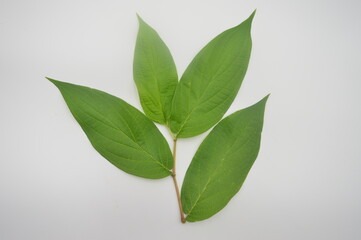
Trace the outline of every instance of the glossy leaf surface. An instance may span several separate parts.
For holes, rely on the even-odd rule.
[[[133,70],[134,80],[137,86],[138,91],[142,107],[146,115],[152,120],[162,124],[166,124],[170,114],[172,99],[178,82],[178,78],[175,64],[169,50],[156,31],[152,28],[139,17],[139,28],[134,57]]]
[[[265,106],[268,96],[252,106],[234,113],[222,120],[210,133],[202,143],[197,151],[185,176],[182,188],[181,195],[182,203],[184,211],[187,216],[186,220],[191,222],[203,220],[212,216],[225,207],[232,197],[239,191],[259,152]]]
[[[246,72],[248,66],[252,44],[250,31],[253,17],[255,12],[250,17],[239,25],[220,34],[204,47],[196,56],[187,68],[178,85],[174,96],[170,120],[170,130],[178,137],[191,137],[205,132],[220,120],[230,106],[238,92]]]
[[[170,170],[173,166],[172,155],[167,142],[154,124],[141,112],[124,101],[114,96],[98,90],[86,87],[53,80],[48,78],[60,91],[73,115],[84,131],[95,149],[110,162],[121,170],[134,175],[146,178],[156,179],[165,177],[171,174]]]

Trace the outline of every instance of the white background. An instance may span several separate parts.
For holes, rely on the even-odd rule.
[[[361,68],[361,5],[359,1],[312,0],[206,1],[185,0],[179,1],[154,0],[112,1],[67,0],[59,1],[36,1],[0,0],[0,239],[54,240],[97,239],[248,239],[286,240],[293,239],[361,239],[361,116],[360,112]],[[140,109],[137,93],[132,78],[132,61],[138,25],[135,12],[157,30],[172,52],[180,75],[197,52],[216,35],[246,19],[257,7],[252,31],[254,46],[248,72],[238,96],[226,115],[256,102],[267,94],[271,93],[266,111],[261,151],[243,187],[226,208],[213,217],[203,222],[180,224],[176,200],[171,178],[159,180],[146,180],[129,175],[117,169],[93,150],[85,135],[72,117],[57,89],[43,77],[48,77],[97,88],[120,97]],[[198,146],[206,134],[194,138],[181,140],[178,147],[178,177],[180,182]]]

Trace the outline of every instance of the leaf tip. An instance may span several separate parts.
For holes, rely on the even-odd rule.
[[[143,19],[142,19],[138,13],[136,13],[136,14],[139,24],[144,23],[145,23]]]
[[[270,95],[269,93],[268,95],[267,95],[257,102],[251,106],[245,109],[251,109],[249,110],[254,109],[254,110],[257,109],[264,109],[262,110],[263,112],[266,106],[267,102],[267,101]]]
[[[271,94],[267,94],[263,99],[259,101],[259,103],[266,104],[267,101],[270,95]]]
[[[251,24],[252,26],[253,19],[256,13],[257,9],[255,9],[249,17],[238,25],[237,24],[236,28],[240,27],[239,28],[245,27],[250,30],[251,28]]]
[[[255,9],[252,13],[251,15],[255,16],[254,15],[256,14],[257,10],[257,9],[256,7]]]
[[[246,21],[250,21],[252,23],[254,17],[256,13],[257,9],[256,8],[248,18]]]
[[[48,77],[45,77],[47,80],[55,84],[56,80],[53,79]]]
[[[271,94],[268,94],[255,104],[253,106],[257,107],[256,108],[258,107],[264,109],[265,109],[268,99],[270,95]]]
[[[65,84],[67,84],[61,81],[57,80],[47,77],[45,77],[45,78],[55,85],[58,89],[59,88]]]

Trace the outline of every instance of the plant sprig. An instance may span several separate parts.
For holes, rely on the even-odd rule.
[[[143,178],[158,179],[171,176],[175,187],[182,223],[200,221],[209,218],[225,207],[233,196],[239,191],[259,152],[265,107],[268,96],[252,106],[234,113],[221,120],[236,96],[246,73],[252,49],[251,27],[255,11],[244,22],[219,34],[198,53],[186,69],[179,81],[175,64],[171,53],[156,31],[138,16],[139,30],[135,50],[133,68],[134,80],[136,84],[144,114],[121,99],[101,91],[48,78],[60,91],[71,112],[96,150],[113,165],[126,172]],[[215,126],[200,145],[188,169],[180,192],[176,176],[176,159],[177,139],[196,136]],[[173,154],[167,142],[153,122],[166,125],[173,140]]]

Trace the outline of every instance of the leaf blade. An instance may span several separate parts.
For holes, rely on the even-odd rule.
[[[255,11],[249,18],[237,26],[227,30],[220,34],[205,46],[196,56],[187,68],[178,84],[173,100],[170,121],[170,128],[177,136],[183,138],[195,136],[206,131],[219,121],[228,109],[237,94],[247,70],[252,46],[250,31]]]
[[[59,81],[50,78],[46,78],[50,81],[58,88],[63,96],[65,101],[74,117],[84,131],[94,148],[105,158],[115,166],[124,171],[130,174],[146,178],[156,179],[165,177],[171,174],[170,170],[173,166],[172,155],[165,139],[153,123],[138,110],[119,98],[98,90],[86,87]]]
[[[142,107],[146,115],[152,120],[165,125],[170,115],[171,104],[176,87],[178,83],[178,77],[176,67],[172,56],[168,48],[156,31],[138,16],[139,24],[139,28],[134,55],[133,70],[133,75],[138,91]]]
[[[268,96],[252,106],[234,113],[222,120],[210,133],[202,143],[196,153],[186,173],[181,193],[182,204],[185,213],[188,214],[186,220],[191,222],[203,220],[212,216],[225,207],[234,195],[238,192],[242,185],[258,154],[263,126],[263,119],[265,106]]]

